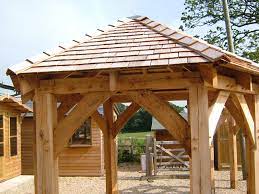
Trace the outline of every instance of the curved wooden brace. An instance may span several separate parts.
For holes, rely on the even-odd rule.
[[[225,106],[225,104],[230,94],[230,92],[222,91],[220,91],[217,96],[213,103],[209,108],[208,112],[209,116],[209,131],[210,145],[213,141],[213,137],[216,131],[218,121],[219,121],[221,114]]]
[[[117,120],[113,123],[112,128],[113,137],[116,137],[117,135],[123,127],[128,121],[140,108],[140,107],[137,103],[133,102],[132,102],[128,108],[127,106],[127,108],[122,114],[118,116]]]
[[[178,140],[184,145],[185,145],[186,150],[190,155],[190,141],[188,141],[190,137],[190,133],[189,126],[186,120],[177,112],[169,105],[169,103],[164,101],[154,94],[153,92],[149,91],[139,91],[135,92],[132,92],[128,93],[134,101],[144,108],[158,120],[172,135],[174,137]]]
[[[88,93],[83,96],[83,97],[73,110],[70,113],[70,114],[60,121],[55,130],[54,133],[55,154],[57,155],[63,150],[65,145],[69,140],[74,133],[76,129],[80,127],[83,122],[90,116],[93,114],[95,110],[111,96],[111,93],[107,92],[91,92],[93,93]]]

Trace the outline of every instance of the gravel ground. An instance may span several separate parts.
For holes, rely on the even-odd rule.
[[[156,180],[149,182],[145,180],[141,181],[139,180],[143,173],[138,172],[139,168],[137,167],[124,167],[119,168],[118,174],[119,178],[119,187],[120,193],[127,194],[136,194],[140,193],[151,194],[165,193],[169,194],[174,193],[189,193],[190,190],[189,181],[188,179],[166,179]],[[60,187],[60,194],[89,194],[87,193],[96,194],[101,194],[105,193],[105,177],[60,177],[59,185]],[[216,193],[225,194],[223,193],[234,194],[242,194],[246,193],[246,182],[241,180],[241,171],[239,174],[238,188],[234,190],[229,189],[230,185],[229,178],[229,171],[220,171],[222,172],[215,171],[215,177]],[[21,185],[8,191],[2,193],[9,194],[33,194],[33,179]],[[169,172],[172,174],[182,174],[188,172]],[[162,175],[169,173],[163,172]]]

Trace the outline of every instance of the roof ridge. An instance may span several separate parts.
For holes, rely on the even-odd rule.
[[[92,39],[117,27],[121,25],[134,20],[130,19],[129,17],[125,17],[125,18],[118,19],[117,21],[111,24],[109,24],[100,29],[101,28],[99,28],[90,35],[86,33],[85,36],[81,37],[77,39],[73,39],[72,41],[66,43],[62,43],[57,47],[42,52],[41,54],[33,56],[20,63],[12,65],[12,66],[8,68],[6,74],[11,75],[14,71],[16,75],[18,73],[21,71],[24,71],[30,68],[34,65],[42,62],[66,51],[67,50],[72,48]],[[134,17],[138,17],[140,16],[136,16]]]

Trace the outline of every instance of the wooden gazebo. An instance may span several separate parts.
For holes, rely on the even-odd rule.
[[[104,135],[104,146],[106,173],[106,193],[118,193],[116,151],[115,144],[115,137],[123,126],[140,107],[144,107],[148,111],[179,141],[184,145],[190,157],[191,169],[191,193],[200,194],[208,194],[213,192],[213,150],[211,145],[213,136],[222,111],[225,108],[230,112],[236,123],[232,127],[235,135],[239,127],[243,130],[247,141],[248,183],[248,193],[259,193],[259,165],[259,65],[249,60],[227,52],[175,29],[169,28],[146,17],[136,16],[121,20],[98,31],[93,36],[87,35],[83,39],[73,40],[70,44],[62,45],[53,50],[44,52],[40,55],[13,66],[7,70],[7,74],[11,76],[15,88],[20,91],[24,102],[30,99],[34,101],[36,127],[35,140],[35,193],[58,193],[58,161],[59,155],[76,129],[90,116],[98,123]],[[188,100],[189,123],[179,115],[169,104],[168,100]],[[119,102],[133,102],[115,121],[112,112],[113,104]],[[104,108],[104,116],[101,116],[97,109],[102,104]],[[57,107],[57,102],[61,104]]]

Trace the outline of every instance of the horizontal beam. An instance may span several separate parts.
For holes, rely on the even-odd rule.
[[[141,74],[137,75],[118,75],[116,79],[118,83],[112,85],[116,85],[116,91],[120,91],[139,90],[144,89],[157,90],[186,89],[191,85],[196,83],[200,83],[201,81],[199,73],[195,72],[175,72],[170,73],[156,73],[144,75]],[[90,92],[107,91],[111,91],[110,85],[110,81],[109,76],[104,77],[98,77],[76,78],[59,79],[49,80],[40,80],[40,87],[42,91],[57,94],[85,93]]]
[[[213,85],[208,83],[209,82],[205,82],[205,84],[208,88],[213,89],[225,90],[226,91],[242,93],[253,94],[259,93],[259,88],[256,83],[251,83],[252,87],[248,89],[247,89],[241,85],[233,78],[227,76],[219,75],[218,73],[217,77],[217,81],[216,84]]]
[[[183,100],[187,100],[188,98],[188,90],[177,90],[173,91],[153,91],[154,95],[155,94],[162,99],[166,101]],[[132,100],[130,96],[123,94],[116,94],[112,96],[111,99],[113,103],[122,103],[131,102]]]

